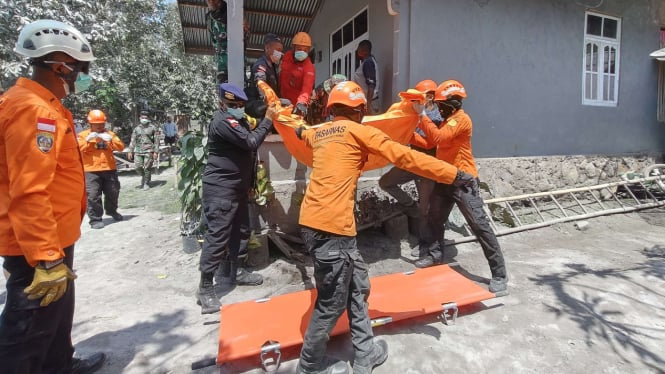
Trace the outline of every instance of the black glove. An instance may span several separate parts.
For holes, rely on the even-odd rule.
[[[452,185],[459,188],[465,192],[469,192],[469,191],[473,192],[476,188],[476,178],[473,176],[458,169],[455,180],[453,181]]]
[[[302,139],[302,133],[304,129],[304,126],[301,126],[297,128],[296,127],[295,132],[296,134],[299,139]]]
[[[307,116],[308,108],[308,106],[304,103],[297,103],[295,109],[293,113],[302,115],[303,117]]]

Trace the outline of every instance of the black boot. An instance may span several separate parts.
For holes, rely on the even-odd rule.
[[[259,274],[250,272],[239,266],[238,262],[223,261],[217,272],[217,282],[224,285],[246,285],[255,286],[263,284],[263,277]]]
[[[214,273],[201,273],[201,282],[198,289],[197,293],[198,303],[202,307],[201,314],[209,314],[219,312],[221,307],[221,304],[218,298],[214,289],[213,281]]]
[[[382,340],[376,340],[373,344],[372,350],[367,356],[363,357],[355,357],[353,365],[353,374],[372,374],[373,368],[382,364],[385,362],[388,356],[388,347],[386,342]]]
[[[105,353],[96,353],[84,359],[78,358],[72,358],[71,367],[69,373],[72,374],[90,374],[95,372],[100,369],[103,365],[106,358]]]

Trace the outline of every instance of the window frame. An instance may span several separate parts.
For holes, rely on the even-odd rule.
[[[358,67],[360,62],[355,54],[358,44],[363,40],[369,39],[369,21],[370,17],[369,6],[366,6],[355,14],[332,31],[329,36],[330,49],[329,72],[329,77],[337,73],[346,75],[348,79],[352,79],[352,75]],[[364,11],[367,15],[366,25],[367,29],[364,33],[356,36],[355,28],[356,20]],[[344,45],[344,28],[350,23],[353,28],[353,39]],[[342,46],[335,51],[333,47],[333,37],[337,32],[341,32]]]
[[[620,73],[621,18],[611,16],[590,11],[586,11],[584,25],[584,41],[582,51],[583,56],[582,77],[582,105],[597,106],[614,107],[618,106],[618,101]],[[605,19],[609,19],[617,22],[616,38],[613,38],[589,34],[587,30],[588,26],[589,16],[594,16],[602,18],[601,33],[603,32]],[[587,47],[589,44],[598,46],[597,57],[597,71],[587,70]],[[610,72],[605,72],[603,67],[607,64],[605,53],[605,48],[609,48],[609,53],[614,47],[614,73]],[[612,82],[614,84],[612,93],[608,91],[608,97],[604,98],[604,86],[611,87]],[[594,76],[596,79],[595,91],[592,83],[587,84],[588,79],[593,80]],[[591,89],[587,90],[589,84]],[[590,57],[593,58],[593,51]],[[588,98],[588,94],[593,94]]]

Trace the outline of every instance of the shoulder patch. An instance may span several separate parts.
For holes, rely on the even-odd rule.
[[[451,119],[447,121],[447,124],[452,127],[455,127],[457,125],[457,121],[455,119]]]
[[[237,120],[233,119],[228,119],[228,121],[231,125],[233,128],[237,128],[239,126],[239,122]]]
[[[54,143],[54,136],[52,132],[42,131],[38,131],[36,136],[36,140],[37,146],[42,153],[49,153],[52,148]]]

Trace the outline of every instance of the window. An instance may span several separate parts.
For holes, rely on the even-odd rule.
[[[350,79],[353,73],[360,63],[356,56],[355,52],[360,41],[364,40],[369,38],[368,27],[368,9],[365,8],[331,34],[331,49],[330,74],[343,74]]]
[[[618,102],[620,47],[620,19],[608,16],[586,12],[584,50],[583,104],[587,105],[608,106],[616,106]]]

